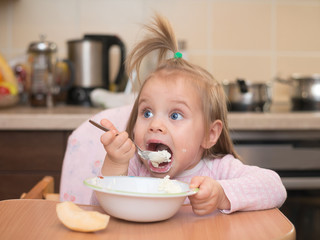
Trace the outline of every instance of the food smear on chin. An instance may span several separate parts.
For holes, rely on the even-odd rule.
[[[163,191],[167,193],[178,193],[182,192],[182,188],[181,187],[176,180],[171,180],[169,175],[168,175],[162,179],[160,179],[160,184],[159,182],[158,189],[159,191]]]
[[[149,160],[150,160],[153,167],[159,167],[159,163],[160,164],[164,162],[171,162],[171,154],[166,150],[160,150],[162,151],[157,151],[149,153]]]

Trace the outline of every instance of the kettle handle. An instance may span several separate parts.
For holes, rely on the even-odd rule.
[[[104,69],[103,78],[105,82],[106,88],[112,91],[117,91],[117,87],[126,79],[124,79],[125,71],[125,66],[124,66],[126,51],[124,43],[122,42],[120,38],[114,35],[90,35],[86,34],[83,38],[91,39],[95,39],[103,42],[103,61]],[[120,62],[119,69],[113,82],[109,80],[109,51],[111,46],[113,46],[114,45],[119,46],[120,50]],[[115,84],[111,85],[112,82]]]
[[[125,67],[125,63],[124,65],[125,59],[126,51],[124,43],[121,40],[121,39],[114,35],[112,40],[114,41],[112,45],[115,45],[119,46],[120,50],[120,63],[118,72],[114,81],[113,82],[116,86],[112,87],[115,88],[121,85],[122,81],[124,81]],[[109,83],[109,88],[112,88],[110,84],[112,83],[110,81]],[[112,89],[110,90],[117,91],[117,89],[116,89]]]

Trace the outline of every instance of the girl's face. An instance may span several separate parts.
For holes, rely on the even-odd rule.
[[[184,81],[184,75],[175,74],[165,75],[156,74],[146,82],[141,92],[138,102],[138,115],[134,130],[134,141],[144,150],[150,150],[154,151],[167,149],[171,154],[171,162],[167,163],[162,163],[157,167],[152,166],[151,162],[141,159],[153,177],[163,177],[167,175],[173,177],[179,174],[185,170],[193,168],[200,160],[203,153],[203,143],[205,138],[204,119],[199,93],[192,85],[189,81]]]

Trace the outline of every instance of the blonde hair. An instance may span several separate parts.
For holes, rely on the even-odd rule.
[[[153,22],[149,25],[144,25],[149,34],[141,42],[137,44],[127,57],[126,64],[126,69],[129,76],[135,70],[141,84],[139,72],[142,61],[147,55],[154,51],[158,51],[158,66],[145,80],[142,84],[141,89],[148,80],[154,76],[163,72],[178,72],[190,77],[185,78],[198,90],[202,100],[202,108],[204,115],[204,121],[205,129],[209,129],[204,137],[209,138],[209,130],[210,124],[219,119],[223,122],[223,126],[221,134],[216,144],[212,147],[204,151],[204,157],[221,157],[227,154],[232,154],[236,157],[239,157],[235,150],[229,134],[227,118],[227,110],[225,93],[221,84],[213,78],[211,74],[199,66],[190,63],[182,58],[171,58],[167,59],[168,52],[175,54],[178,50],[176,38],[173,30],[168,20],[161,16],[156,14]],[[137,117],[138,111],[138,103],[140,96],[141,90],[140,90],[133,107],[126,129],[130,137],[134,139],[133,132]]]

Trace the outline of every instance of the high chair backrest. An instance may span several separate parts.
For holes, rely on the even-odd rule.
[[[60,191],[60,201],[72,201],[79,204],[92,204],[91,200],[93,192],[90,188],[86,187],[83,183],[85,179],[99,175],[101,166],[102,166],[106,153],[105,149],[100,141],[100,137],[104,132],[90,124],[88,120],[81,125],[69,136],[66,151],[64,158],[61,176]],[[124,131],[132,109],[132,105],[122,107],[104,110],[90,118],[97,122],[104,118],[110,120],[119,131]]]

